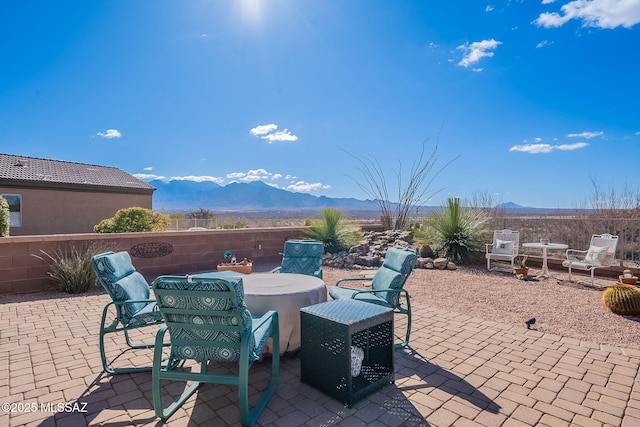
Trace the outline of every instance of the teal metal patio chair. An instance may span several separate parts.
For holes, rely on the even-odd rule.
[[[260,317],[252,317],[245,304],[242,278],[196,278],[189,276],[159,276],[152,284],[159,309],[166,322],[157,333],[152,372],[152,385],[153,403],[156,415],[163,419],[169,418],[203,383],[229,384],[238,386],[241,425],[252,425],[258,418],[277,386],[279,378],[279,325],[277,312],[271,310]],[[249,409],[249,369],[254,361],[258,360],[269,337],[273,346],[270,384],[253,409]],[[178,398],[165,409],[162,400],[161,380],[194,381]],[[238,375],[207,374],[208,361],[217,362],[230,362],[238,364]],[[163,349],[161,345],[167,332],[170,336],[170,354],[163,365]],[[200,363],[200,369],[189,370],[183,366],[188,359]]]
[[[284,245],[284,252],[281,266],[277,267],[270,272],[273,273],[279,272],[283,273],[294,273],[310,275],[322,279],[322,260],[324,252],[324,243],[314,240],[287,240]]]
[[[410,338],[411,326],[411,305],[409,292],[403,288],[417,261],[417,251],[402,247],[394,247],[387,250],[384,263],[378,270],[373,277],[362,277],[344,278],[337,281],[335,286],[329,287],[329,294],[334,299],[351,298],[392,308],[396,312],[407,316],[407,325],[406,336],[403,342],[395,347],[400,348],[407,346]],[[344,287],[341,283],[352,281],[361,281],[363,280],[371,280],[371,289],[359,289]]]
[[[99,282],[113,300],[104,307],[100,324],[99,341],[100,354],[104,371],[111,374],[117,374],[151,370],[151,366],[143,367],[113,368],[111,364],[114,360],[108,361],[105,349],[105,338],[107,334],[124,332],[126,343],[130,349],[151,348],[155,343],[133,343],[128,332],[138,329],[163,324],[163,319],[157,308],[155,299],[150,299],[150,287],[142,275],[135,269],[127,252],[115,252],[110,251],[92,257],[92,266]],[[115,310],[115,317],[108,325],[107,316]]]

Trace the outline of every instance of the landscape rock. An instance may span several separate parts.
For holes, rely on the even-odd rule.
[[[436,258],[433,262],[435,268],[440,269],[446,269],[449,262],[446,258],[438,257],[440,258]]]

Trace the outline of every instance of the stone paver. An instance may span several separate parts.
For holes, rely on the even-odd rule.
[[[565,426],[640,425],[640,379],[640,351],[606,346],[505,325],[414,304],[414,321],[410,348],[395,351],[395,382],[349,408],[299,381],[300,361],[296,355],[282,358],[280,386],[255,425],[262,426],[357,426],[361,425],[398,426]],[[151,398],[151,373],[142,373],[108,376],[101,372],[97,332],[102,309],[109,300],[104,294],[73,296],[41,295],[0,298],[0,400],[3,404],[0,414],[0,425],[22,426],[145,425],[157,425]],[[170,426],[238,425],[237,390],[230,386],[205,384],[165,425]],[[269,358],[251,367],[252,393],[263,390],[269,373]],[[120,358],[117,363],[151,364],[151,350],[139,350]],[[183,390],[180,384],[167,384],[164,391],[175,394]],[[109,337],[110,354],[117,356],[119,341]],[[398,318],[398,332],[404,318]]]

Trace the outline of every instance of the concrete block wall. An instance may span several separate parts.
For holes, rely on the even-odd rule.
[[[42,260],[33,255],[42,256],[42,251],[52,254],[56,251],[67,251],[72,247],[85,248],[94,241],[102,241],[115,244],[119,250],[129,251],[137,245],[161,244],[166,248],[169,244],[173,251],[167,255],[147,258],[131,257],[136,268],[149,281],[162,274],[174,274],[178,275],[215,270],[218,263],[223,261],[224,251],[232,251],[239,261],[246,257],[254,262],[254,269],[259,270],[261,265],[277,265],[281,260],[285,240],[300,238],[301,227],[279,227],[271,228],[190,231],[171,231],[167,232],[102,234],[94,233],[27,236],[19,236],[0,238],[0,294],[13,294],[35,292],[55,289],[55,284],[47,275],[50,263]]]

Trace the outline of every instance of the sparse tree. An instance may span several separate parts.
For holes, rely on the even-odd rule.
[[[366,194],[377,203],[380,209],[382,225],[386,229],[405,230],[412,215],[416,216],[419,208],[440,191],[431,188],[435,179],[453,160],[446,163],[443,167],[436,169],[438,145],[437,141],[429,157],[425,157],[426,140],[422,145],[419,156],[412,164],[405,185],[404,181],[402,160],[398,159],[398,169],[393,170],[397,183],[397,202],[392,202],[387,181],[387,177],[379,161],[372,156],[358,157],[350,153],[346,153],[358,161],[358,169],[365,180],[359,180],[351,177]]]

